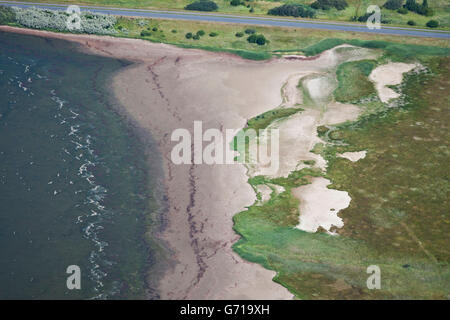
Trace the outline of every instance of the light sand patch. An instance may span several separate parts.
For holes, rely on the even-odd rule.
[[[316,105],[323,105],[330,101],[332,92],[336,88],[336,84],[330,76],[330,75],[317,75],[307,78],[303,81],[303,85],[308,92],[310,97]]]
[[[261,197],[260,204],[261,204],[269,200],[270,200],[271,196],[272,190],[269,186],[265,185],[257,185],[256,188]]]
[[[280,194],[285,191],[285,188],[282,186],[274,184],[268,184],[269,187],[274,188],[275,191],[277,195]]]
[[[350,161],[355,162],[366,157],[367,151],[360,151],[358,152],[346,152],[342,154],[337,154],[338,157],[344,158],[350,160]]]
[[[310,152],[316,143],[323,142],[317,135],[317,127],[320,116],[320,111],[309,109],[295,114],[286,119],[272,123],[268,129],[276,128],[280,131],[279,142],[279,159],[280,159],[278,172],[274,174],[270,168],[257,165],[249,166],[249,170],[248,174],[251,176],[264,175],[272,177],[287,177],[290,172],[297,170],[302,160],[314,160],[317,168],[325,169],[326,163],[322,156]]]
[[[361,109],[358,106],[350,104],[345,104],[337,102],[330,102],[327,106],[325,111],[320,121],[320,125],[334,125],[342,123],[348,121],[355,121],[361,113]]]
[[[338,217],[339,211],[348,207],[350,203],[351,199],[347,192],[327,188],[331,183],[330,181],[322,177],[317,177],[312,179],[311,184],[301,186],[292,190],[294,196],[300,200],[300,204],[299,208],[300,212],[300,223],[295,227],[301,230],[309,232],[316,232],[320,226],[321,227],[329,232],[332,227],[342,228],[344,224],[341,218]]]
[[[385,103],[391,99],[398,98],[399,94],[387,86],[390,85],[397,85],[401,83],[403,79],[403,73],[408,72],[417,66],[415,64],[397,63],[389,63],[384,65],[379,66],[372,71],[369,77],[369,79],[375,83],[375,87],[378,93],[380,100]]]
[[[302,74],[297,74],[290,76],[284,85],[282,91],[283,103],[285,107],[296,107],[303,103],[302,93],[298,86],[300,79],[307,75],[309,73],[300,73]]]

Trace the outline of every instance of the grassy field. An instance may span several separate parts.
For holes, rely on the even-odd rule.
[[[412,20],[416,22],[416,27],[425,27],[426,22],[432,19],[438,20],[442,28],[446,29],[450,29],[450,6],[447,0],[430,0],[429,5],[435,12],[434,17],[427,17],[411,12],[405,15],[397,13],[396,11],[382,9],[382,13],[389,24],[407,26],[407,21]],[[189,0],[41,0],[42,3],[80,4],[99,5],[132,8],[165,9],[180,10],[193,1]],[[227,13],[251,15],[267,15],[267,11],[271,8],[287,3],[311,4],[314,0],[295,0],[273,1],[262,1],[258,0],[250,1],[244,1],[245,5],[237,6],[231,6],[229,0],[215,0],[219,7],[219,12]],[[346,0],[349,5],[345,10],[339,11],[335,9],[325,10],[327,11],[319,10],[317,16],[318,19],[332,20],[337,21],[350,21],[351,17],[364,15],[366,8],[370,5],[377,5],[381,7],[387,0]],[[248,5],[254,9],[250,14]],[[26,0],[24,1],[35,2],[34,0]]]
[[[446,245],[450,239],[448,235],[448,210],[449,173],[445,165],[449,159],[449,95],[450,57],[428,59],[427,66],[431,72],[409,75],[403,87],[404,103],[401,108],[390,108],[352,124],[334,128],[345,145],[329,144],[318,149],[330,161],[326,175],[333,183],[332,188],[348,191],[352,199],[351,206],[338,214],[344,219],[345,226],[336,237],[323,233],[310,234],[293,228],[298,222],[298,200],[291,195],[291,188],[309,183],[310,177],[322,175],[317,171],[306,169],[291,173],[288,178],[269,179],[260,176],[248,180],[255,187],[261,184],[279,184],[286,190],[280,194],[272,193],[272,198],[261,206],[252,206],[234,217],[235,229],[243,238],[233,247],[243,257],[278,272],[275,280],[290,289],[298,298],[315,299],[352,299],[389,298],[404,299],[425,298],[446,299],[450,288],[449,252]],[[382,290],[368,290],[366,286],[366,267],[373,264],[382,269]],[[368,150],[367,158],[354,163],[335,156],[337,152]]]
[[[354,33],[318,30],[292,29],[276,27],[250,27],[236,24],[212,23],[151,19],[136,19],[123,17],[118,20],[116,28],[118,32],[118,36],[125,37],[141,38],[152,41],[174,44],[186,47],[204,48],[209,50],[234,52],[246,57],[264,59],[278,53],[299,52],[309,55],[314,55],[342,43],[347,43],[369,47],[379,47],[391,54],[415,57],[419,54],[433,54],[438,51],[445,55],[449,49],[430,48],[429,46],[437,46],[449,48],[450,44],[448,40],[427,38],[423,39],[380,35],[361,33]],[[236,32],[242,32],[247,28],[253,29],[259,34],[263,34],[269,40],[268,44],[262,46],[250,43],[246,40],[247,36],[241,37],[236,37]],[[189,32],[194,34],[201,30],[205,31],[205,35],[201,36],[199,40],[188,39],[184,36]],[[152,33],[148,36],[141,37],[141,33],[144,29]],[[217,33],[215,37],[209,36],[212,32]],[[355,40],[356,37],[362,40]],[[157,31],[152,30],[157,27]]]
[[[376,61],[366,60],[361,61],[349,62],[340,65],[337,70],[336,74],[338,82],[338,86],[334,93],[336,101],[347,103],[345,102],[356,102],[363,98],[375,93],[375,89],[373,83],[368,80],[368,77],[377,64]]]

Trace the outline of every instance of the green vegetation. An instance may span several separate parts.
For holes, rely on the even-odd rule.
[[[14,10],[9,7],[4,6],[0,6],[0,24],[7,24],[14,23],[15,21],[15,14]]]
[[[315,11],[308,6],[297,4],[284,4],[284,5],[270,9],[268,12],[269,15],[285,16],[300,17],[309,18],[313,18],[315,15]]]
[[[260,34],[251,34],[247,39],[248,42],[251,43],[255,43],[259,45],[263,45],[266,44],[267,40],[264,35]]]
[[[249,129],[249,128],[253,129],[258,132],[260,130],[267,128],[270,124],[276,120],[279,120],[290,116],[298,112],[304,110],[300,108],[280,108],[278,109],[270,110],[247,121],[247,125],[245,129]]]
[[[426,25],[427,27],[432,28],[437,28],[439,26],[439,22],[435,20],[431,20],[427,22]]]
[[[326,39],[304,49],[303,52],[308,56],[316,55],[324,51],[345,43],[366,48],[379,49],[383,49],[385,56],[395,60],[399,60],[411,58],[420,58],[420,56],[446,56],[450,54],[450,49],[446,48],[409,44],[397,44],[385,41],[369,41],[353,39],[352,40],[334,39]]]
[[[217,4],[215,2],[207,0],[199,0],[187,5],[185,8],[186,10],[205,11],[216,11],[218,8]]]
[[[243,37],[244,35],[244,33],[242,32],[238,32],[234,35],[237,37]]]
[[[344,63],[339,66],[336,72],[338,82],[338,86],[334,93],[335,101],[344,102],[356,102],[363,98],[376,93],[373,83],[367,79],[373,69],[376,67],[376,61],[370,60],[364,60],[362,61],[357,61]]]
[[[40,0],[40,2],[53,3],[74,4],[101,5],[117,7],[156,9],[165,9],[182,10],[194,0],[80,0]],[[231,6],[230,0],[214,0],[218,6],[217,10],[218,12],[249,15],[249,14],[262,16],[267,15],[269,10],[287,4],[299,4],[309,7],[315,0],[259,0],[243,1],[246,5]],[[316,10],[316,18],[321,19],[339,21],[354,21],[366,13],[366,8],[370,5],[377,5],[381,7],[385,4],[387,0],[346,0],[349,6],[342,10],[338,10],[334,8],[327,10]],[[408,11],[408,15],[399,13],[395,10],[382,10],[384,22],[394,25],[401,25],[406,26],[408,20],[415,20],[418,25],[425,25],[429,18],[425,15],[420,14],[413,11]],[[439,21],[441,29],[450,29],[450,12],[448,8],[448,0],[432,0],[426,5],[434,12],[433,19]],[[36,2],[32,0],[25,0],[23,1]]]
[[[149,41],[172,44],[187,48],[198,48],[207,50],[228,52],[236,54],[244,58],[260,60],[269,58],[280,53],[288,53],[313,55],[343,43],[347,43],[375,48],[375,44],[382,43],[381,48],[387,48],[390,53],[397,51],[403,55],[413,55],[441,52],[442,56],[448,52],[449,42],[443,39],[401,37],[371,34],[366,33],[358,35],[361,41],[351,40],[354,35],[346,32],[341,32],[318,30],[311,29],[306,32],[302,29],[273,27],[244,27],[238,24],[220,24],[199,22],[119,17],[114,17],[116,21],[113,28],[108,30],[113,36],[132,38],[142,38]],[[264,38],[260,37],[259,43],[263,43],[266,38],[265,45],[256,45],[241,38],[236,38],[235,33],[244,31],[247,35],[258,34],[264,34]],[[193,42],[193,30],[203,30],[209,37],[201,37]],[[404,46],[404,44],[422,44],[419,46]],[[12,25],[18,25],[18,21],[5,23]],[[46,30],[59,31],[54,29],[42,27]],[[430,45],[446,47],[440,49]],[[157,32],[150,32],[155,27]],[[0,12],[4,8],[0,5]]]
[[[142,30],[140,34],[142,37],[146,37],[151,36],[151,32],[147,30]]]
[[[392,108],[351,123],[333,129],[344,144],[329,144],[318,149],[330,163],[326,175],[333,183],[332,188],[348,191],[352,199],[351,206],[339,213],[346,223],[337,237],[322,233],[312,234],[293,228],[298,222],[298,200],[291,195],[292,188],[309,183],[310,178],[323,173],[310,169],[303,169],[292,173],[286,178],[269,179],[260,175],[248,180],[253,187],[263,184],[278,184],[286,189],[280,194],[273,192],[269,201],[257,206],[253,206],[234,216],[235,229],[243,238],[234,245],[234,250],[247,260],[258,263],[278,272],[274,280],[286,287],[299,298],[310,299],[386,299],[446,299],[449,288],[450,267],[449,262],[450,254],[446,248],[448,223],[445,212],[449,187],[448,172],[443,164],[448,162],[450,151],[446,143],[449,139],[449,119],[450,113],[448,96],[450,69],[450,57],[430,59],[428,66],[432,72],[408,75],[403,88],[405,102],[401,108]],[[368,290],[366,286],[366,268],[374,263],[382,269],[382,290]],[[338,152],[369,150],[366,159],[353,163],[336,156]],[[365,74],[372,66],[359,67]],[[443,93],[436,95],[436,87]],[[323,131],[330,130],[323,126]]]
[[[311,7],[315,9],[329,10],[332,8],[334,8],[338,10],[343,10],[348,7],[348,3],[344,0],[317,0],[311,4]]]
[[[402,8],[404,0],[388,0],[383,6],[384,8],[392,10],[396,10]]]

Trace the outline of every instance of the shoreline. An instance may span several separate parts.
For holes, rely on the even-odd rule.
[[[159,119],[149,120],[142,99],[137,106],[126,105],[130,95],[134,98],[137,91],[148,95],[144,98],[156,99],[153,111],[158,111],[158,102],[165,101],[166,97],[162,90],[156,89],[162,85],[158,80],[160,76],[158,68],[166,61],[172,60],[172,65],[178,64],[181,59],[195,63],[198,59],[209,60],[224,72],[222,61],[226,60],[242,65],[249,62],[242,58],[226,53],[216,53],[193,49],[185,49],[163,44],[156,44],[136,39],[121,39],[105,36],[64,34],[11,27],[0,27],[0,30],[67,40],[81,44],[81,48],[84,52],[135,62],[115,75],[112,85],[119,102],[142,129],[149,131],[158,144],[163,158],[166,183],[165,189],[170,207],[169,210],[167,231],[161,236],[162,240],[169,243],[174,253],[171,258],[178,261],[177,265],[166,273],[160,284],[159,290],[161,299],[290,299],[294,296],[286,289],[271,280],[277,274],[256,264],[245,261],[230,248],[240,238],[233,230],[232,216],[253,203],[256,198],[252,188],[246,182],[245,168],[243,166],[229,165],[214,168],[203,166],[173,166],[167,156],[170,149],[167,138],[175,127],[192,127],[192,121],[182,121],[184,116],[189,117],[189,109],[185,115],[178,109],[158,114]],[[242,116],[234,115],[228,127],[238,129],[243,127],[247,119],[277,106],[281,100],[278,87],[271,96],[265,107],[256,108]],[[202,201],[201,207],[215,208],[219,213],[216,217],[201,216],[197,209]],[[140,79],[145,88],[129,93],[132,86],[129,78],[133,78],[136,86]],[[265,62],[250,62],[255,67],[269,63]],[[256,98],[255,105],[263,103],[265,99]],[[223,178],[222,182],[217,178],[211,185],[211,178],[219,176]],[[146,87],[151,82],[156,86],[150,91]],[[206,196],[201,194],[208,190],[216,190]],[[181,208],[186,208],[187,216],[182,212],[176,212]],[[231,205],[242,192],[237,205]],[[227,193],[226,197],[216,198],[220,193]],[[227,229],[220,234],[224,224]],[[204,230],[209,228],[215,229],[208,232]],[[227,114],[221,115],[225,121]],[[221,237],[213,237],[217,233]]]
[[[243,165],[174,165],[169,157],[174,144],[169,139],[174,130],[182,128],[192,133],[194,121],[203,121],[203,130],[214,127],[224,133],[226,129],[240,130],[246,126],[248,120],[278,107],[287,107],[282,93],[285,85],[295,86],[296,77],[318,74],[331,70],[348,58],[345,52],[330,50],[312,58],[304,59],[281,58],[262,61],[247,60],[230,54],[180,48],[165,44],[158,44],[136,39],[126,39],[104,36],[64,34],[0,26],[0,30],[19,31],[26,34],[59,38],[80,43],[84,52],[135,62],[116,74],[111,84],[116,99],[139,127],[149,132],[157,144],[163,161],[165,181],[165,192],[168,202],[167,227],[159,236],[170,248],[170,260],[177,262],[166,272],[159,284],[160,298],[166,299],[293,299],[293,294],[272,280],[276,275],[275,271],[268,270],[258,264],[245,261],[231,247],[241,238],[233,229],[233,216],[255,203],[256,195],[248,180],[248,168]],[[300,123],[306,121],[315,127],[321,120],[322,115],[312,109],[299,116]],[[282,156],[286,169],[291,167],[297,159]],[[295,90],[288,90],[288,104],[296,104]],[[314,132],[306,137],[304,148],[316,138]],[[300,132],[291,125],[287,130],[296,136]]]

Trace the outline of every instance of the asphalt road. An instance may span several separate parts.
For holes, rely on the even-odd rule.
[[[109,7],[87,6],[80,6],[81,10],[116,15],[168,19],[214,22],[236,23],[250,25],[289,27],[317,29],[341,31],[354,32],[360,32],[401,36],[424,37],[439,38],[450,39],[450,32],[438,30],[418,29],[382,26],[381,29],[376,29],[370,30],[364,25],[335,22],[316,21],[288,18],[279,18],[247,16],[242,16],[214,13],[204,13],[181,11],[148,10],[140,9],[129,9]],[[46,9],[61,10],[66,10],[68,5],[58,4],[47,4],[24,2],[0,1],[0,5],[5,5],[21,7],[37,7]]]

